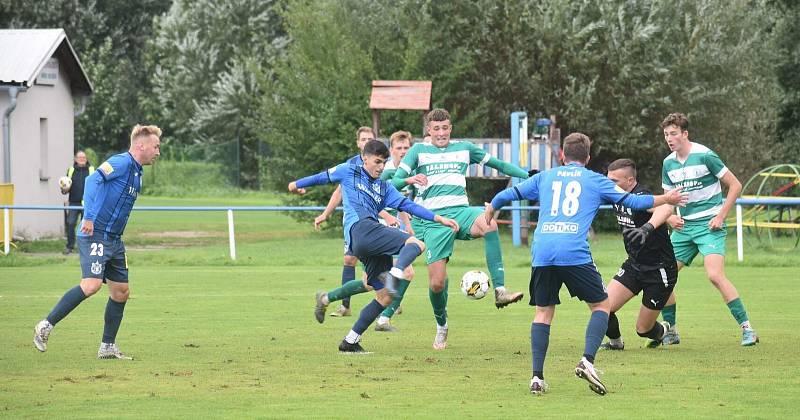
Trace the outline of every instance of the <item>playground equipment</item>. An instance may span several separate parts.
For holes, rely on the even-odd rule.
[[[796,205],[792,205],[781,199],[800,197],[800,165],[792,164],[779,164],[763,169],[751,177],[743,187],[742,198],[760,200],[762,204],[755,205],[743,212],[741,226],[747,229],[747,233],[753,233],[758,243],[776,247],[776,238],[783,237],[789,238],[795,249],[800,242],[800,210]]]

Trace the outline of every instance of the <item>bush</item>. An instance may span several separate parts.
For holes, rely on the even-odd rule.
[[[149,195],[167,196],[178,197],[197,195],[207,196],[230,192],[235,189],[230,183],[224,168],[221,164],[191,161],[181,161],[159,160],[152,166],[144,169],[142,192]]]

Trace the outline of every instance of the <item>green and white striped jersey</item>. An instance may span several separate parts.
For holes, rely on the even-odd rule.
[[[683,163],[679,160],[675,151],[663,160],[662,175],[662,186],[665,191],[681,187],[683,192],[689,193],[688,202],[685,208],[680,209],[681,216],[687,220],[704,220],[712,218],[718,214],[722,207],[723,199],[721,185],[719,181],[728,171],[728,169],[717,154],[705,146],[691,141],[689,155]]]
[[[386,180],[390,182],[397,170],[394,159],[389,159],[386,163],[383,171],[380,177],[381,180]],[[413,185],[408,185],[398,191],[407,198],[413,190]],[[397,217],[398,213],[396,209],[386,208],[387,212],[393,216]]]
[[[456,206],[468,206],[469,204],[466,192],[466,174],[470,163],[485,164],[491,157],[486,151],[470,142],[466,141],[451,141],[446,148],[439,148],[430,144],[418,143],[411,148],[398,167],[409,173],[420,173],[426,175],[428,180],[427,186],[418,190],[417,194],[422,200],[420,204],[425,207],[432,210]]]

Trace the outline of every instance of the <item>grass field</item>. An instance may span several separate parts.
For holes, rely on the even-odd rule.
[[[417,263],[417,276],[394,323],[401,331],[395,335],[368,331],[361,343],[374,354],[355,356],[339,355],[336,347],[356,318],[328,318],[322,326],[313,319],[313,292],[339,285],[342,239],[334,233],[319,233],[279,213],[236,213],[238,261],[229,261],[225,213],[171,213],[135,212],[126,231],[132,291],[117,342],[135,361],[96,360],[95,355],[102,331],[105,290],[82,304],[52,332],[48,352],[39,354],[31,343],[33,326],[80,277],[77,256],[61,257],[62,240],[22,244],[22,250],[0,260],[0,418],[79,418],[257,418],[352,418],[521,418],[525,417],[674,418],[794,418],[800,387],[797,345],[800,341],[797,280],[800,263],[798,252],[748,247],[745,263],[736,263],[733,236],[728,242],[729,276],[738,287],[762,342],[754,348],[740,348],[740,330],[699,267],[683,270],[678,285],[678,322],[682,343],[668,348],[644,349],[633,328],[639,302],[633,301],[619,313],[626,344],[625,352],[600,353],[596,362],[611,393],[601,398],[571,373],[582,352],[587,312],[584,305],[563,295],[553,326],[546,370],[551,393],[534,399],[528,392],[530,369],[529,332],[533,309],[522,303],[497,311],[490,298],[469,302],[451,285],[449,305],[450,335],[446,351],[433,351],[431,344],[435,330],[427,292],[425,267]],[[508,287],[527,291],[530,257],[528,248],[512,248],[509,237],[503,237]],[[600,234],[592,248],[603,278],[610,279],[625,255],[618,236]],[[454,282],[468,269],[484,267],[482,242],[459,242],[449,269]],[[139,205],[275,205],[274,198],[176,199],[142,197]],[[371,298],[364,294],[353,299],[357,309]]]

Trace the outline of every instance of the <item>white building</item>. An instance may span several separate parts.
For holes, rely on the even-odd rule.
[[[0,184],[13,184],[14,205],[62,205],[65,197],[60,194],[57,182],[73,162],[74,146],[74,119],[83,109],[93,88],[63,29],[32,29],[28,30],[0,30],[0,120],[2,118],[0,172]],[[13,235],[31,239],[64,235],[64,217],[61,211],[43,211],[15,210],[13,216]]]

